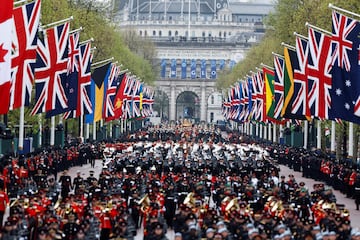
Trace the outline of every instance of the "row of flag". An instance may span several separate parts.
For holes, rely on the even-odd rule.
[[[223,113],[226,118],[236,121],[256,120],[262,122],[269,122],[282,123],[288,119],[299,120],[324,119],[339,121],[344,120],[360,124],[360,25],[359,21],[346,16],[341,9],[333,7],[332,16],[332,32],[328,32],[308,23],[308,36],[303,36],[295,33],[295,47],[285,44],[283,55],[273,53],[274,59],[273,66],[264,65],[255,72],[251,72],[244,80],[240,81],[227,91],[223,104]]]
[[[37,0],[14,7],[14,0],[5,0],[0,11],[0,71],[0,114],[5,114],[10,110],[33,105],[32,114],[44,113],[49,117],[64,113],[64,118],[75,117],[86,115],[87,122],[92,123],[101,119],[110,120],[121,118],[135,118],[149,116],[152,112],[152,105],[155,92],[133,76],[124,71],[114,63],[108,61],[100,66],[92,65],[92,55],[91,40],[79,42],[81,29],[70,31],[70,24],[71,18],[51,24],[45,27],[40,25],[41,0]],[[32,88],[35,83],[35,101],[31,105],[32,95]]]
[[[224,70],[226,65],[226,61],[224,59],[216,61],[215,59],[209,60],[210,66],[210,77],[207,71],[208,71],[208,61],[204,59],[198,61],[194,59],[191,60],[187,59],[183,59],[179,62],[181,63],[179,67],[177,59],[162,59],[160,65],[161,63],[161,69],[160,76],[163,78],[167,77],[166,74],[168,71],[168,77],[175,78],[180,77],[181,79],[192,78],[190,79],[202,78],[206,78],[217,79],[217,70]],[[231,70],[234,66],[236,61],[230,60],[228,64]],[[180,74],[178,77],[178,68],[180,69]]]

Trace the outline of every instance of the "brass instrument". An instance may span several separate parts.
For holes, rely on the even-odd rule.
[[[150,202],[151,202],[149,197],[148,194],[145,194],[144,197],[139,200],[138,204],[141,205],[141,211],[144,212],[145,212],[147,207],[150,206]]]
[[[195,204],[194,193],[192,192],[188,194],[184,200],[184,202],[183,202],[185,205],[193,207]]]
[[[225,209],[226,212],[228,212],[232,210],[232,209],[239,210],[240,208],[239,203],[238,205],[238,200],[237,198],[233,198],[227,205]]]

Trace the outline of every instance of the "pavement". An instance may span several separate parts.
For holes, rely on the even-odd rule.
[[[346,196],[337,190],[333,190],[333,192],[336,197],[338,204],[344,204],[347,209],[349,210],[350,214],[351,224],[353,228],[360,228],[360,211],[356,210],[355,200],[350,198],[346,198]],[[69,174],[73,179],[76,175],[76,173],[79,169],[82,173],[82,177],[86,179],[89,175],[89,170],[93,170],[96,177],[100,174],[102,167],[102,160],[96,160],[95,168],[91,168],[90,164],[85,164],[87,165],[73,167],[69,169]],[[312,179],[302,177],[302,173],[294,171],[286,166],[280,165],[280,175],[285,175],[286,177],[290,174],[294,175],[296,180],[298,183],[302,181],[304,182],[306,187],[311,191],[314,184],[323,182],[315,181]],[[143,239],[143,229],[139,229],[137,234],[134,240],[139,240]],[[168,239],[174,239],[174,234],[173,230],[169,230],[166,235],[167,235]]]

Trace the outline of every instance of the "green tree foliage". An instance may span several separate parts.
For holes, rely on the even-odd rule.
[[[356,0],[347,0],[349,1],[337,0],[333,1],[327,0],[278,0],[275,7],[275,11],[269,15],[265,21],[267,28],[265,35],[261,42],[253,47],[247,54],[243,60],[235,66],[232,72],[226,72],[221,75],[218,81],[217,86],[221,89],[226,88],[238,80],[242,78],[252,70],[253,71],[263,63],[272,66],[273,62],[272,51],[283,55],[283,49],[280,42],[284,42],[293,45],[295,44],[294,32],[307,36],[307,28],[304,23],[308,22],[322,28],[328,31],[331,31],[331,9],[327,6],[330,2],[336,6],[358,13],[360,12],[360,2]]]
[[[64,0],[42,0],[41,13],[41,25],[45,25],[54,22],[73,16],[75,18],[71,23],[71,29],[75,29],[83,27],[80,37],[81,41],[94,38],[92,45],[97,48],[94,52],[94,57],[93,62],[99,61],[113,57],[119,64],[123,64],[122,69],[127,69],[140,78],[144,82],[151,85],[155,79],[155,75],[151,63],[142,56],[132,52],[123,39],[119,31],[108,20],[103,17],[104,12],[95,7],[96,0],[74,0],[70,1]],[[39,115],[31,116],[32,106],[25,108],[25,124],[33,125],[33,133],[38,130]],[[13,127],[19,123],[19,110],[9,111],[8,118],[9,125]],[[67,120],[69,124],[69,129],[73,131],[76,129],[77,121]],[[44,126],[49,123],[42,114],[40,117]]]

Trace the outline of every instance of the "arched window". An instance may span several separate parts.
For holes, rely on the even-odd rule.
[[[175,31],[175,36],[178,36],[178,31]]]
[[[172,34],[171,30],[169,30],[168,35],[169,36],[173,35]]]
[[[158,34],[161,38],[162,34],[162,32],[163,31],[159,30]]]
[[[142,36],[142,30],[140,30],[139,33],[140,36]]]
[[[220,39],[222,36],[222,32],[220,30],[219,35]]]
[[[204,30],[202,33],[202,37],[205,37],[206,34]]]
[[[156,32],[157,31],[153,30],[153,36],[156,36]]]
[[[144,35],[146,38],[147,34],[147,30],[144,31]]]
[[[214,104],[214,95],[211,95],[211,104]]]

